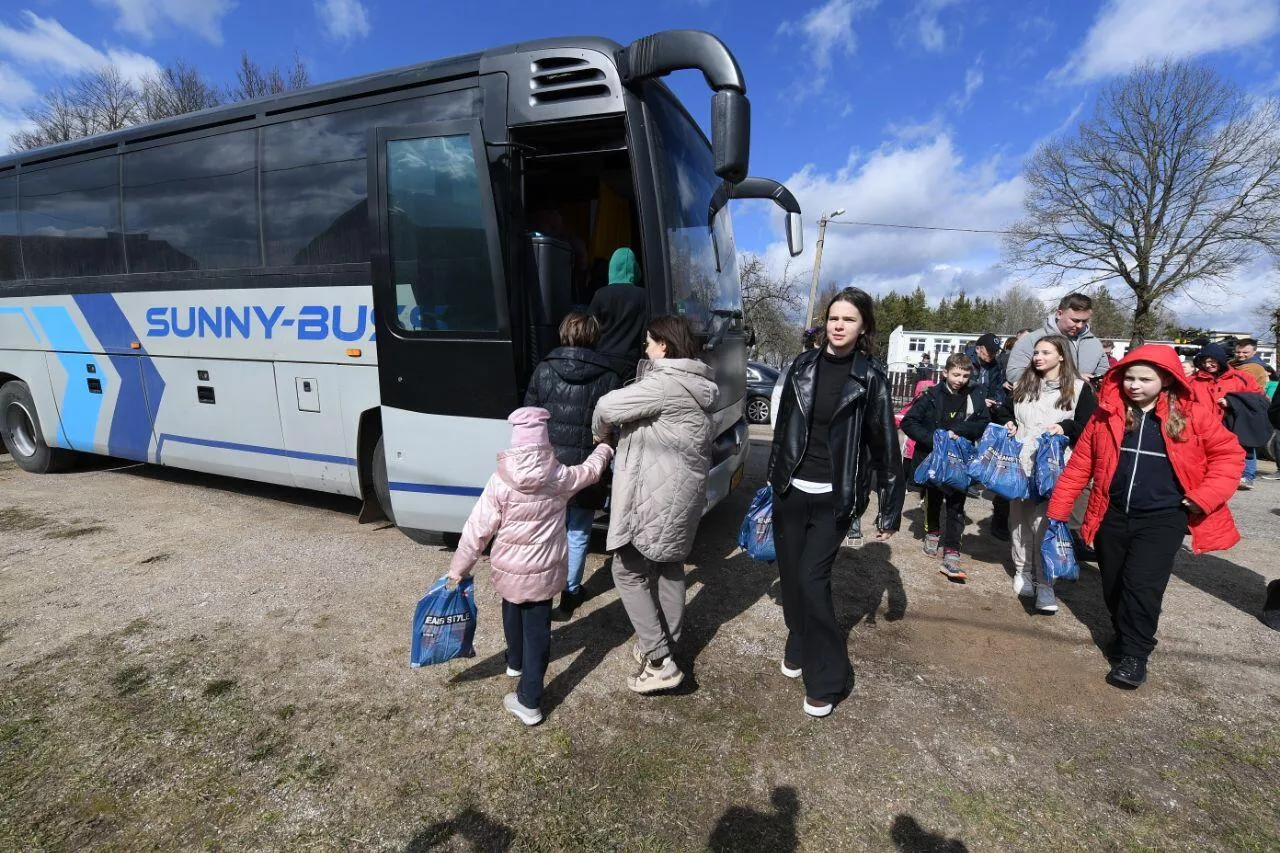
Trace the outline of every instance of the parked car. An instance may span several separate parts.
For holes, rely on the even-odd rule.
[[[749,422],[755,424],[763,424],[770,423],[773,409],[772,399],[773,389],[779,378],[779,372],[774,368],[760,362],[748,361],[746,374],[747,390],[746,417]]]

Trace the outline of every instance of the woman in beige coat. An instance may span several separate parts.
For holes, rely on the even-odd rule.
[[[604,437],[614,426],[622,430],[615,461],[607,549],[612,552],[615,584],[638,638],[633,654],[641,670],[627,681],[629,689],[642,694],[671,689],[682,683],[683,675],[670,656],[680,636],[685,602],[684,560],[689,554],[703,509],[712,442],[711,416],[718,395],[712,368],[700,361],[695,337],[687,319],[664,315],[651,321],[646,336],[647,362],[641,361],[636,382],[601,397],[594,412],[593,431]]]

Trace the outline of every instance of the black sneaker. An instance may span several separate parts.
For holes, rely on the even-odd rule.
[[[1145,682],[1147,665],[1145,660],[1132,656],[1123,656],[1111,669],[1107,679],[1112,685],[1126,689],[1135,689],[1139,687]]]
[[[584,597],[581,589],[575,592],[567,592],[562,593],[558,607],[553,612],[553,621],[568,621],[571,617],[573,612],[583,603]]]

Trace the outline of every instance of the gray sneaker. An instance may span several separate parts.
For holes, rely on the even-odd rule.
[[[672,658],[669,654],[660,668],[651,661],[647,662],[638,675],[627,679],[627,687],[634,692],[642,694],[648,694],[670,690],[680,685],[683,680],[683,673],[675,664]]]
[[[515,692],[506,694],[503,703],[506,710],[514,715],[526,726],[533,726],[542,722],[543,716],[540,709],[525,707],[519,700]]]
[[[930,556],[937,556],[940,551],[940,541],[941,537],[940,533],[926,533],[923,547],[924,553]]]

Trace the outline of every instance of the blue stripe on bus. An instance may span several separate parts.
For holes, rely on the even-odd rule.
[[[161,465],[163,448],[166,442],[180,443],[219,449],[335,464],[354,466],[358,463],[352,458],[228,442],[170,434],[160,434],[157,444],[156,462]]]
[[[479,497],[483,492],[482,488],[459,486],[436,485],[401,482],[389,482],[389,490],[396,491],[470,497]]]
[[[113,296],[109,294],[79,294],[73,298],[121,378],[121,383],[111,420],[108,451],[111,456],[146,462],[153,433],[153,424],[166,385],[144,348],[131,349],[132,343],[139,340]]]
[[[0,307],[0,315],[7,314],[15,314],[22,317],[32,334],[37,344],[41,342],[41,336],[24,309],[20,307]]]
[[[97,359],[88,353],[89,349],[67,309],[62,307],[33,307],[32,311],[43,330],[67,375],[59,412],[60,420],[58,439],[59,446],[85,451],[93,449],[103,398],[109,383]],[[88,390],[87,379],[91,376],[101,381],[103,394],[93,393]],[[94,372],[90,374],[88,365],[93,365]]]

